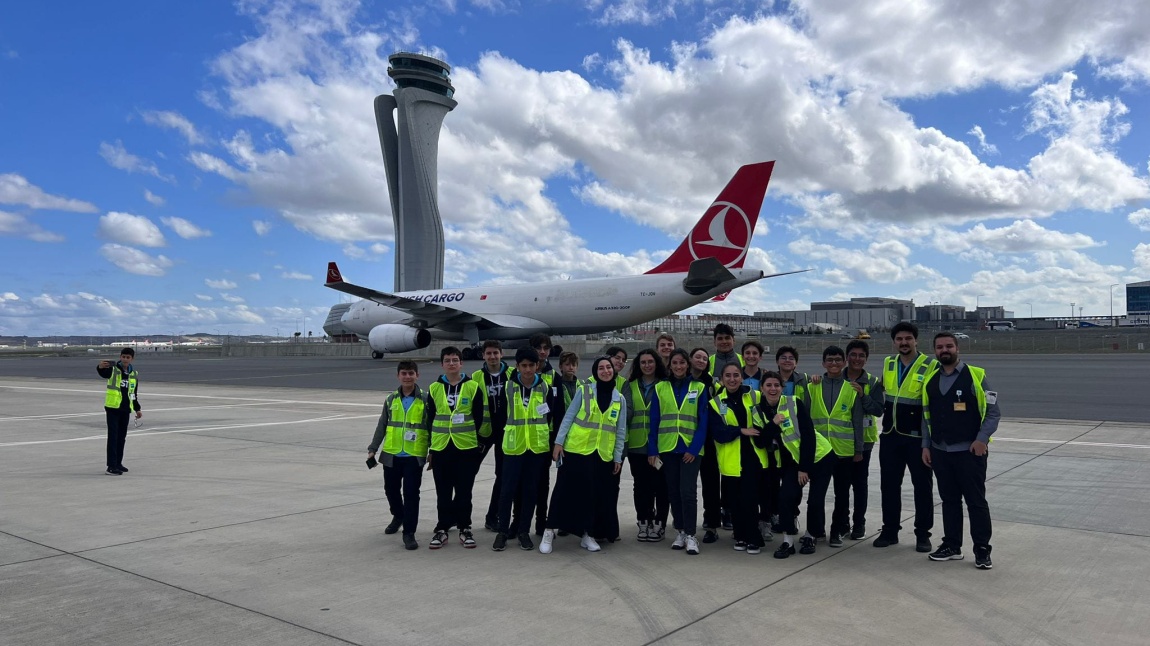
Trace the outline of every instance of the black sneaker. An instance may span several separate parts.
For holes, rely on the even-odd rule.
[[[476,547],[477,545],[470,528],[464,528],[459,530],[459,539],[464,548],[472,549]]]
[[[735,541],[733,548],[736,551],[746,551],[748,546],[746,542],[742,541]]]
[[[783,542],[773,555],[777,559],[784,559],[796,553],[796,548],[788,542]]]
[[[118,476],[122,475],[122,472],[117,469],[112,468],[108,468],[105,473],[108,475],[114,476]]]
[[[976,568],[981,569],[991,569],[993,566],[990,554],[991,550],[989,547],[974,547],[976,563],[975,561]]]
[[[916,539],[916,551],[922,553],[927,553],[931,552],[932,548],[931,542],[928,538],[924,538],[920,537]]]
[[[730,531],[733,530],[733,524],[730,512],[724,509],[721,513],[721,525],[722,529]]]
[[[498,533],[497,523],[493,521],[486,521],[484,526],[486,530],[496,533]]]
[[[415,550],[419,547],[418,543],[415,539],[413,534],[409,533],[404,533],[402,537],[403,538],[404,546],[406,550]]]
[[[384,533],[388,535],[393,535],[399,531],[403,524],[401,517],[396,516],[392,518],[391,522],[385,527]]]
[[[504,551],[506,547],[507,542],[507,538],[505,534],[501,533],[497,533],[494,542],[492,546],[493,551]]]
[[[815,541],[813,537],[805,536],[800,538],[800,544],[799,553],[806,555],[814,554],[816,552]]]
[[[130,470],[126,467],[122,465],[121,465],[116,468],[123,473],[128,473]]]
[[[712,529],[705,530],[705,533],[702,542],[705,544],[709,544],[713,543],[717,541],[719,537],[716,531]]]
[[[861,524],[856,524],[852,529],[850,536],[850,540],[862,540],[865,536],[866,533],[865,526]]]
[[[880,533],[880,535],[873,541],[873,546],[877,548],[884,548],[898,543],[899,541],[897,535],[891,536],[885,535]]]
[[[835,532],[830,535],[828,539],[828,546],[832,548],[841,548],[843,545],[843,539],[841,534]]]
[[[450,538],[446,530],[436,530],[433,535],[433,537],[429,545],[429,549],[436,550],[445,546]]]
[[[929,554],[928,558],[933,561],[962,560],[964,557],[960,548],[954,548],[944,544],[936,550]]]
[[[518,539],[521,549],[527,551],[533,550],[535,546],[529,534],[525,532],[518,534]]]

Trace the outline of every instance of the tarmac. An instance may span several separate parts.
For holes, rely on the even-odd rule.
[[[0,644],[400,644],[497,642],[503,644],[717,644],[774,641],[801,644],[1146,644],[1150,623],[1145,600],[1150,597],[1150,421],[1106,421],[1109,405],[1080,397],[1082,419],[1018,418],[1008,396],[1002,399],[1005,418],[990,450],[988,496],[994,521],[994,570],[975,570],[967,536],[967,560],[937,563],[914,551],[909,480],[905,486],[902,543],[880,551],[870,544],[880,525],[877,455],[872,461],[867,539],[779,561],[770,557],[778,539],[757,556],[734,551],[729,532],[693,558],[662,543],[636,542],[630,476],[625,466],[619,508],[623,539],[594,554],[578,549],[578,538],[559,538],[554,554],[489,549],[494,535],[480,527],[493,481],[493,459],[484,462],[475,487],[478,550],[465,550],[457,541],[438,551],[427,550],[435,514],[433,479],[424,477],[418,551],[405,552],[399,537],[382,534],[389,517],[379,468],[369,471],[362,462],[383,401],[382,390],[341,388],[309,371],[316,363],[282,359],[260,379],[311,374],[298,388],[275,387],[219,365],[193,384],[159,379],[161,364],[141,365],[143,425],[130,431],[125,461],[131,472],[117,478],[104,475],[103,385],[89,360],[68,380],[55,373],[55,363],[1,365],[0,409]],[[1029,368],[1034,373],[1081,374],[1075,357],[1058,357],[1062,364]],[[941,535],[941,515],[935,515],[935,543]]]

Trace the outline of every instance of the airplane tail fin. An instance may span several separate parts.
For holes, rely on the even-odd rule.
[[[725,301],[731,292],[727,291],[720,294],[704,302],[707,303],[715,303]]]
[[[774,161],[746,165],[740,168],[681,244],[663,263],[647,272],[646,274],[687,272],[693,261],[705,258],[716,258],[723,266],[733,269],[742,269],[773,168]]]

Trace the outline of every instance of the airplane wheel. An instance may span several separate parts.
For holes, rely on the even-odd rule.
[[[378,352],[376,351],[372,351],[371,354],[371,358],[376,360],[384,358],[383,357],[383,353]]]
[[[466,347],[461,350],[461,358],[466,361],[474,360],[477,358],[475,349],[471,347]]]
[[[561,345],[556,345],[552,347],[550,353],[550,357],[554,358],[560,356],[564,350]]]

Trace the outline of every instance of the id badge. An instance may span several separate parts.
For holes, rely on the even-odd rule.
[[[454,413],[451,418],[451,424],[459,424],[463,423],[465,419],[465,415],[462,413]]]
[[[964,412],[967,410],[967,406],[965,402],[955,402],[953,410],[957,412]]]
[[[536,413],[539,415],[544,415],[550,412],[549,404],[543,403],[536,407]]]
[[[404,440],[410,442],[415,442],[418,436],[417,432],[412,430],[404,431]]]
[[[726,403],[720,403],[719,408],[719,413],[721,416],[725,416],[728,410]]]
[[[869,417],[864,417],[864,427],[873,427],[874,425],[874,419],[868,416]]]
[[[688,391],[686,395],[686,399],[689,400],[693,401],[697,399],[697,392],[692,390],[693,391]]]

